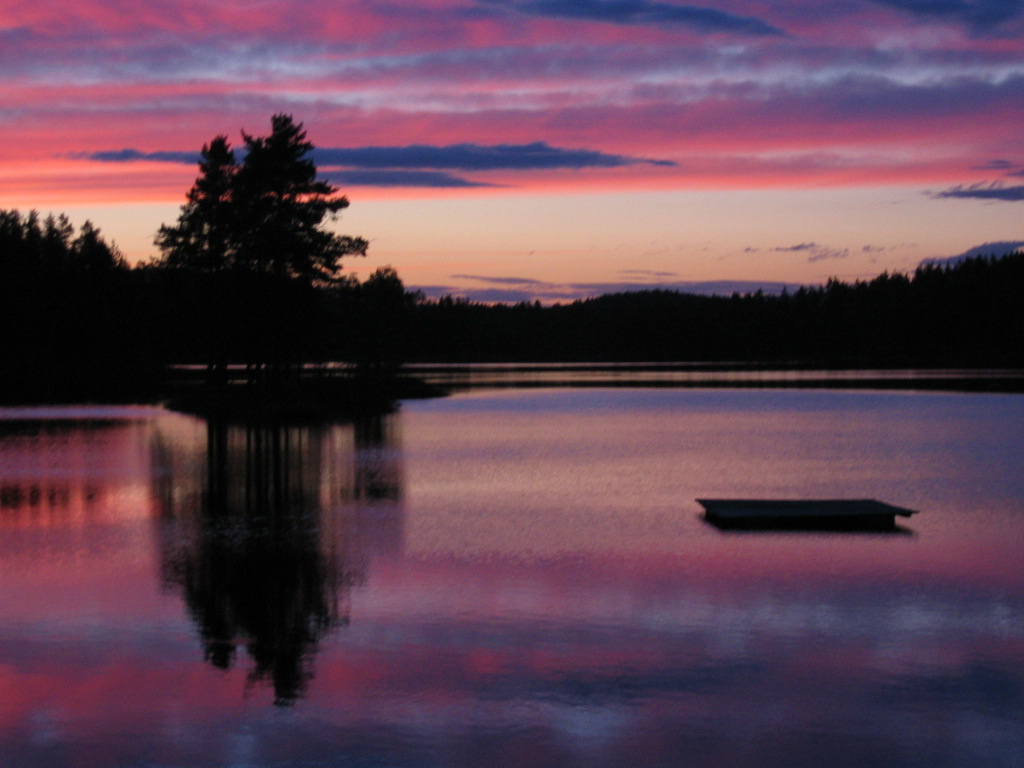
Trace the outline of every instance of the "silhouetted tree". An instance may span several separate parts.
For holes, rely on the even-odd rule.
[[[211,369],[223,369],[228,354],[247,363],[253,379],[280,381],[290,378],[295,369],[311,355],[320,335],[316,328],[321,301],[313,289],[338,282],[343,256],[365,255],[369,243],[363,238],[337,234],[325,226],[350,204],[334,185],[318,177],[311,155],[313,147],[301,125],[289,115],[273,115],[271,135],[263,137],[242,133],[246,155],[239,165],[225,136],[218,136],[201,150],[200,173],[174,226],[162,226],[155,240],[164,257],[158,266],[183,268],[207,276],[200,291],[207,296],[200,309],[208,329],[207,354]]]
[[[238,238],[238,258],[249,270],[296,278],[311,283],[330,282],[337,278],[343,256],[365,255],[368,244],[364,238],[339,235],[324,228],[325,221],[333,220],[350,203],[336,187],[317,177],[317,170],[310,156],[314,146],[307,139],[301,124],[297,124],[290,115],[278,114],[272,117],[272,133],[266,137],[255,137],[242,132],[247,155],[235,179],[234,202],[241,217]]]
[[[169,267],[191,269],[203,272],[219,272],[232,266],[235,258],[238,236],[232,231],[239,228],[241,222],[234,204],[234,185],[239,166],[226,136],[217,136],[201,150],[199,166],[200,174],[188,195],[175,226],[162,225],[155,240],[164,256],[164,264]]]
[[[106,243],[99,231],[89,220],[83,224],[78,236],[72,243],[72,266],[77,269],[89,272],[95,272],[108,271],[115,268],[122,268],[126,267],[123,255],[115,248]],[[58,238],[62,234],[58,231],[54,233]]]
[[[66,215],[62,214],[58,216],[49,215],[44,223],[41,258],[44,264],[50,269],[63,270],[67,265],[67,261],[72,248],[72,242],[75,236],[74,227]]]
[[[419,296],[406,290],[397,272],[389,265],[377,269],[362,283],[355,287],[354,316],[350,325],[354,339],[353,352],[356,361],[362,368],[371,367],[386,371],[397,367],[404,358],[404,346],[408,333],[412,309]]]
[[[199,320],[200,334],[204,341],[208,383],[220,383],[226,381],[230,342],[229,335],[231,318],[239,319],[239,311],[227,272],[237,266],[238,231],[242,221],[235,204],[234,186],[239,167],[226,136],[217,136],[201,149],[199,165],[200,174],[188,194],[176,224],[172,226],[162,225],[155,240],[163,255],[162,266],[193,273],[202,277],[193,279],[191,314]]]

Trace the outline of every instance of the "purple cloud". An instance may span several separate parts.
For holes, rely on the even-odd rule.
[[[653,160],[616,155],[585,149],[566,149],[551,146],[544,141],[525,144],[507,144],[489,145],[466,143],[442,146],[419,145],[397,146],[375,146],[352,148],[322,148],[314,152],[315,159],[322,164],[366,168],[417,168],[471,171],[502,170],[542,170],[596,168],[608,168],[639,164],[674,166],[672,161]]]
[[[1006,171],[1014,169],[1016,165],[1007,160],[1003,159],[994,159],[982,164],[972,167],[972,170],[981,170]]]
[[[810,251],[820,248],[815,242],[807,242],[785,247],[777,247],[770,249],[774,252],[797,252]]]
[[[922,260],[920,265],[953,265],[969,258],[982,257],[998,257],[1019,251],[1024,250],[1024,241],[998,241],[996,242],[988,242],[971,248],[958,255],[949,257],[935,257]]]
[[[442,146],[417,145],[344,148],[321,148],[313,150],[313,157],[325,171],[324,175],[333,182],[353,186],[441,188],[465,188],[497,186],[486,182],[467,180],[447,171],[544,170],[576,170],[586,168],[610,168],[640,164],[675,166],[673,162],[629,157],[585,149],[562,149],[543,142],[488,145],[470,143]],[[147,162],[198,163],[199,155],[193,152],[167,151],[144,152],[131,148],[116,150],[69,154],[72,158],[114,163]]]
[[[1024,201],[1024,186],[1005,186],[1000,182],[981,182],[970,185],[957,185],[933,194],[932,197],[938,199],[949,198],[995,200],[1014,202]]]
[[[808,263],[812,263],[824,260],[845,258],[850,255],[849,249],[838,249],[826,247],[814,242],[806,242],[789,246],[769,248],[769,251],[775,253],[805,253],[809,254],[807,259]],[[744,252],[756,252],[756,249],[748,249]]]
[[[918,17],[933,18],[952,21],[964,25],[978,34],[984,34],[1021,16],[1024,6],[1024,0],[871,0],[876,4],[896,9]]]
[[[351,186],[442,188],[467,188],[493,186],[482,182],[474,182],[443,172],[428,170],[382,168],[378,169],[329,170],[323,174],[330,182]],[[86,159],[103,162],[118,163],[143,162],[166,162],[182,164],[197,164],[200,158],[198,153],[171,151],[142,152],[135,149],[127,149],[86,153],[73,153],[68,156],[77,159]]]
[[[488,283],[511,285],[541,285],[542,281],[528,278],[493,276],[486,276],[463,274],[453,274],[450,278],[469,280]]]
[[[102,162],[119,163],[124,163],[141,161],[148,162],[163,162],[183,164],[197,164],[200,160],[200,152],[168,151],[142,152],[136,149],[127,148],[118,150],[100,151],[88,153],[77,152],[66,155],[73,159],[84,159]]]
[[[678,273],[666,271],[659,271],[640,269],[626,269],[617,271],[619,275],[652,278],[673,277],[677,276]]]
[[[680,26],[702,33],[725,33],[754,36],[779,36],[785,34],[782,30],[756,17],[742,16],[717,9],[703,6],[679,5],[651,0],[528,0],[524,2],[510,2],[506,0],[481,0],[488,5],[506,7],[525,14],[553,18],[566,18],[622,25]]]
[[[349,186],[400,187],[439,188],[472,188],[497,186],[492,184],[467,180],[445,172],[402,169],[384,169],[374,170],[353,169],[325,171],[322,175],[333,183]]]
[[[837,259],[841,259],[849,257],[850,253],[849,249],[838,249],[822,247],[818,247],[807,260],[811,264],[819,261]]]

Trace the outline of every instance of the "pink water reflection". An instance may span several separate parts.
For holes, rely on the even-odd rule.
[[[211,474],[238,479],[251,471],[253,434],[243,429],[211,433],[204,423],[178,416],[15,430],[0,435],[1,485],[66,489],[67,505],[6,501],[0,515],[0,741],[11,766],[391,764],[395,765],[1010,765],[1024,750],[1024,572],[1018,554],[1024,528],[1024,487],[1014,465],[1024,441],[1017,397],[822,393],[562,391],[476,396],[409,404],[382,423],[289,432],[282,474],[249,476],[273,495],[285,480],[292,528],[271,527],[236,484],[213,504]],[[907,535],[725,534],[703,523],[693,499],[705,495],[823,495],[876,497],[920,510]],[[271,706],[280,695],[250,649],[255,639],[297,652],[306,678],[286,709]],[[321,598],[329,602],[329,620],[297,645],[285,636],[315,612]],[[232,663],[221,669],[210,659],[210,640],[231,645]],[[272,610],[246,617],[245,584]],[[251,558],[268,562],[269,582],[252,570]],[[284,550],[260,542],[291,535]],[[260,622],[277,617],[283,636]]]

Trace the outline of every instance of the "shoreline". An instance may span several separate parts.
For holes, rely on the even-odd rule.
[[[223,420],[318,421],[392,412],[402,400],[440,398],[456,392],[489,389],[590,388],[727,389],[841,389],[1008,394],[1024,394],[1024,369],[845,368],[801,367],[791,364],[776,366],[736,363],[592,363],[459,363],[455,364],[412,364],[391,372],[312,376],[275,386],[237,382],[208,384],[202,367],[170,367],[163,381],[136,389],[120,387],[107,393],[65,391],[66,397],[38,399],[24,396],[0,399],[0,407],[39,407],[63,405],[158,405],[183,413]]]

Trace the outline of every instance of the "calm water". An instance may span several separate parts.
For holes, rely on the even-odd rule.
[[[0,410],[0,764],[6,767],[217,766],[1023,766],[1024,758],[1024,396],[779,390],[536,389],[465,393],[449,399],[409,402],[387,419],[316,429],[230,429],[149,408]],[[921,511],[896,534],[722,533],[701,521],[695,497],[872,497]]]

